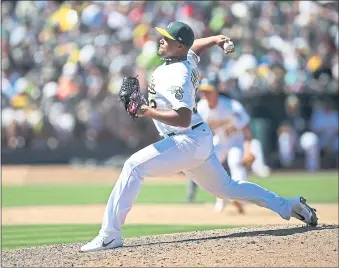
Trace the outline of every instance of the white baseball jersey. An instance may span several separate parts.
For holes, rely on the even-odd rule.
[[[190,127],[203,121],[199,114],[196,111],[196,104],[195,99],[196,89],[198,85],[198,79],[199,73],[197,69],[197,64],[201,59],[191,50],[189,50],[187,60],[168,64],[165,63],[155,69],[151,77],[148,86],[149,103],[151,107],[161,110],[169,110],[173,109],[176,110],[182,107],[189,108],[192,112],[192,118]],[[160,121],[152,119],[160,135],[168,134],[172,132],[177,133],[185,131],[187,128],[173,126],[165,124]]]
[[[250,121],[250,117],[246,111],[241,103],[233,99],[228,98],[224,96],[220,96],[218,102],[217,106],[213,109],[209,108],[208,103],[206,99],[201,99],[197,106],[198,112],[206,123],[209,124],[215,135],[214,136],[215,144],[236,145],[242,145],[244,141],[244,136],[242,130]]]

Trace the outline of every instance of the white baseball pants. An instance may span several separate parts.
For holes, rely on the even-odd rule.
[[[295,156],[295,152],[293,142],[294,144],[294,138],[291,133],[285,132],[278,136],[278,144],[280,161],[282,166],[285,167],[290,167],[293,163]]]
[[[304,162],[305,167],[308,171],[313,172],[318,170],[320,166],[320,156],[319,139],[315,133],[311,132],[306,132],[301,135],[300,140],[300,144],[305,153],[305,164]]]
[[[301,135],[299,142],[300,147],[303,151],[305,155],[305,161],[304,166],[309,172],[313,172],[318,170],[320,166],[320,154],[319,139],[315,133],[311,132],[306,132]],[[292,165],[293,161],[295,160],[296,152],[295,146],[293,145],[294,141],[291,133],[281,133],[278,138],[280,159],[281,162],[284,167],[288,167]]]
[[[144,177],[176,174],[182,170],[188,177],[192,179],[203,189],[219,198],[228,199],[241,200],[251,202],[274,211],[286,220],[290,219],[292,211],[292,205],[289,200],[250,182],[234,180],[230,178],[217,158],[213,150],[213,135],[211,130],[205,123],[195,129],[187,131],[185,134],[180,134],[167,138],[148,146],[132,155],[125,163],[120,176],[110,196],[104,213],[102,225],[100,233],[114,235],[117,237],[121,237],[121,228],[125,221],[126,217],[139,193]]]
[[[247,181],[247,171],[246,169],[241,163],[242,160],[244,155],[243,146],[242,144],[236,145],[231,147],[227,144],[216,144],[214,148],[215,148],[215,152],[216,156],[221,164],[225,162],[227,158],[227,162],[232,179],[236,180]],[[224,204],[226,204],[226,200],[225,199],[216,197],[216,202],[224,202]]]
[[[259,171],[263,169],[266,165],[264,160],[264,156],[261,142],[257,139],[252,139],[250,146],[250,151],[254,154],[255,158],[255,160],[252,165],[252,170],[255,171]]]

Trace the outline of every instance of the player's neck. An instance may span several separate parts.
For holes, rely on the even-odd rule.
[[[182,55],[184,56],[177,56],[173,57],[163,58],[164,61],[165,59],[166,65],[168,65],[172,63],[183,61],[187,60],[187,55]]]

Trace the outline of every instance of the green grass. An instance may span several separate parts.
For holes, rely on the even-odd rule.
[[[72,185],[52,186],[2,186],[2,207],[25,206],[61,205],[82,204],[105,204],[113,187],[109,185]],[[300,195],[304,196],[309,202],[330,203],[338,203],[338,178],[336,173],[321,173],[317,174],[295,173],[281,173],[275,174],[270,178],[262,179],[251,177],[250,181],[254,182],[285,197],[292,197]],[[144,184],[136,203],[181,203],[185,202],[186,190],[186,183],[179,184]],[[197,196],[197,202],[214,202],[214,197],[199,188]]]
[[[19,248],[55,244],[65,243],[84,242],[94,238],[97,235],[100,225],[94,224],[84,224],[78,225],[18,225],[12,226],[6,225],[2,226],[2,249],[14,249]],[[124,238],[141,236],[162,234],[175,233],[194,231],[230,228],[238,227],[236,226],[206,225],[207,226],[189,225],[148,225],[128,224],[124,226],[122,234]]]

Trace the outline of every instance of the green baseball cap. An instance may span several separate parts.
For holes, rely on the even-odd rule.
[[[179,42],[188,47],[192,47],[194,40],[195,39],[193,30],[186,24],[178,21],[174,21],[176,22],[171,22],[166,28],[166,29],[155,27],[156,30],[162,35],[170,39],[175,40]]]
[[[200,82],[200,84],[198,88],[201,91],[206,91],[210,92],[213,91],[217,91],[217,82],[213,80],[205,78]]]

